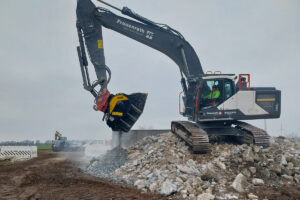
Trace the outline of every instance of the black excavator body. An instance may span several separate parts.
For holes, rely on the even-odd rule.
[[[258,88],[250,87],[250,74],[244,74],[237,75],[233,74],[223,74],[219,72],[204,74],[199,58],[194,49],[179,32],[167,25],[154,22],[135,13],[127,7],[120,9],[101,0],[97,0],[119,11],[127,17],[121,17],[102,7],[97,7],[89,0],[77,0],[77,28],[80,46],[77,48],[83,81],[84,88],[92,93],[95,98],[95,104],[94,109],[104,112],[104,118],[110,128],[114,131],[128,132],[139,118],[143,111],[147,97],[146,93],[136,93],[129,95],[123,93],[115,95],[110,94],[107,88],[112,73],[105,63],[102,27],[112,30],[159,51],[167,56],[175,62],[179,68],[183,93],[182,99],[184,107],[180,113],[190,121],[172,121],[171,130],[190,145],[194,152],[209,152],[209,139],[218,136],[235,136],[245,143],[253,143],[268,146],[268,136],[263,130],[237,120],[262,119],[279,118],[281,110],[281,92],[273,87],[262,87]],[[91,85],[88,70],[88,64],[85,49],[87,49],[90,59],[94,67],[98,80]],[[95,90],[96,86],[100,86],[99,91]]]

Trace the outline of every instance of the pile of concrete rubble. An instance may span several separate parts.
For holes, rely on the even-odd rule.
[[[284,184],[300,184],[300,143],[291,141],[283,138],[278,138],[272,139],[270,148],[262,148],[258,146],[252,145],[217,144],[212,146],[212,153],[193,155],[184,142],[171,133],[166,133],[156,137],[147,137],[128,149],[127,162],[122,166],[114,171],[114,176],[130,184],[145,192],[152,192],[167,196],[172,195],[176,197],[190,199],[239,199],[243,198],[254,199],[258,198],[253,189],[261,186],[268,187],[277,187]]]
[[[109,150],[104,154],[100,155],[99,157],[93,158],[90,161],[87,167],[84,167],[83,171],[87,173],[100,178],[104,178],[111,179],[115,181],[120,181],[119,177],[113,176],[114,172],[127,162],[127,158],[128,154],[126,150],[122,148],[118,147],[111,150]]]

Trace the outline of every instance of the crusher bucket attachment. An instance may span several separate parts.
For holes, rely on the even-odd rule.
[[[114,131],[119,131],[128,132],[139,118],[143,111],[147,97],[148,93],[134,93],[129,95],[121,93],[114,96],[110,98],[106,117],[107,125]]]

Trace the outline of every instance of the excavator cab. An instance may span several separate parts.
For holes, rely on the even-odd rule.
[[[215,78],[211,79],[205,79],[202,81],[202,85],[199,92],[198,96],[199,100],[199,110],[204,110],[215,107],[219,105],[232,96],[234,91],[234,85],[232,80],[224,78]]]
[[[203,83],[202,89],[200,93],[200,102],[199,104],[202,109],[208,108],[216,105],[219,104],[220,100],[222,97],[222,90],[221,81],[219,80],[204,80]]]
[[[199,122],[227,121],[274,118],[278,118],[280,115],[280,98],[281,94],[280,91],[272,87],[250,87],[250,74],[240,74],[237,76],[234,74],[205,74],[197,81],[200,83],[196,91],[196,98],[192,120]]]

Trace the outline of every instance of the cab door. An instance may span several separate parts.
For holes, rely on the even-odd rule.
[[[224,101],[225,101],[231,97],[234,93],[234,91],[233,82],[231,80],[225,79],[224,80]]]
[[[223,82],[224,83],[223,86],[223,97],[224,97],[220,106],[218,106],[219,111],[220,110],[224,110],[224,106],[223,102],[224,102],[228,99],[234,95],[234,86],[232,81],[227,79],[224,79]]]
[[[211,80],[203,80],[203,81],[200,94],[198,98],[199,98],[198,102],[199,106],[199,111],[209,109],[217,106],[223,102],[224,100],[224,86],[223,79],[213,79]]]

